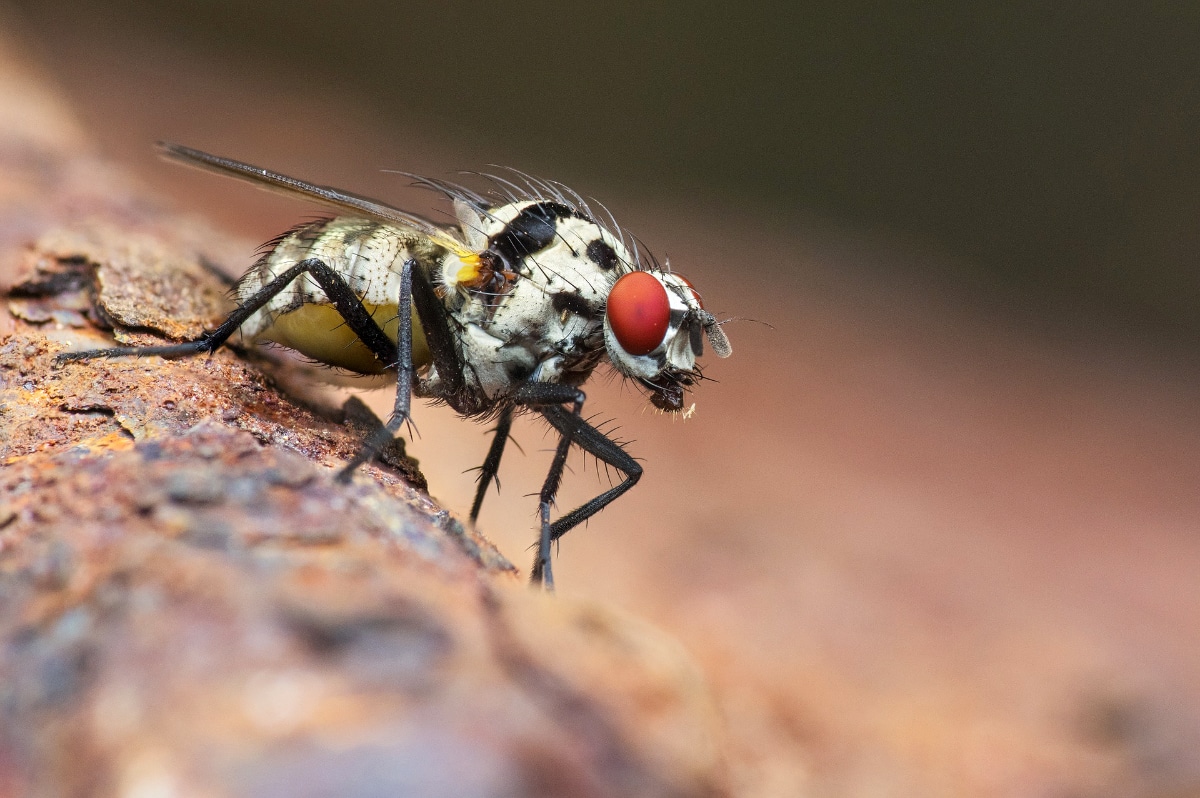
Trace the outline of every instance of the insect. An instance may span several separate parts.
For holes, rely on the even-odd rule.
[[[579,386],[605,361],[644,390],[653,405],[669,413],[683,410],[685,390],[702,377],[696,364],[706,338],[718,357],[731,355],[731,347],[716,318],[704,308],[693,284],[644,255],[608,214],[608,224],[600,222],[584,198],[560,185],[513,172],[510,179],[487,174],[494,186],[487,196],[448,182],[410,176],[451,200],[458,227],[444,226],[380,202],[176,144],[159,143],[160,153],[171,160],[251,182],[335,209],[341,215],[304,222],[271,241],[237,286],[238,306],[223,323],[194,341],[165,346],[125,347],[62,354],[63,361],[126,356],[180,357],[217,351],[236,331],[248,340],[276,342],[323,363],[361,374],[396,375],[394,412],[337,476],[345,482],[359,465],[377,455],[410,418],[411,395],[444,402],[464,417],[496,420],[494,436],[482,467],[469,519],[475,524],[490,482],[495,481],[515,412],[538,412],[558,434],[559,442],[539,496],[539,534],[531,581],[552,590],[551,543],[629,490],[639,480],[643,468],[617,443],[581,417],[586,396]],[[550,514],[572,444],[621,473],[621,482],[552,522]]]

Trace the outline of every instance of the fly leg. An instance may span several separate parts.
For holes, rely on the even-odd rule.
[[[60,362],[126,356],[157,356],[175,358],[214,352],[228,340],[246,320],[284,290],[296,279],[306,273],[312,276],[351,330],[385,367],[398,369],[396,407],[387,425],[373,434],[356,457],[338,475],[339,481],[345,481],[355,467],[377,454],[409,416],[410,400],[413,380],[411,314],[411,287],[415,261],[407,260],[402,267],[399,318],[398,345],[389,338],[342,276],[321,260],[313,258],[304,260],[282,273],[256,292],[231,313],[223,323],[194,341],[169,346],[123,347],[61,354],[57,358]]]
[[[457,338],[452,331],[442,302],[428,278],[421,270],[414,270],[412,284],[413,303],[420,319],[440,383],[437,392],[426,389],[421,395],[437,395],[445,399],[459,412],[468,415],[485,409],[484,399],[468,389],[466,382],[467,369],[460,352]],[[470,514],[470,520],[473,525],[477,519],[489,484],[496,479],[496,474],[512,425],[513,407],[501,409],[492,443],[482,467],[477,490]]]
[[[412,284],[416,261],[408,258],[401,267],[400,288],[397,308],[398,320],[397,343],[394,348],[394,356],[390,362],[394,364],[397,372],[397,386],[393,410],[386,424],[373,431],[353,459],[346,464],[336,477],[338,482],[349,482],[353,472],[359,465],[372,459],[389,443],[402,425],[410,419],[411,400],[414,376],[412,357]]]
[[[446,397],[466,396],[463,364],[458,347],[449,327],[444,306],[423,270],[418,268],[415,260],[410,259],[403,264],[401,273],[396,353],[390,362],[396,364],[398,378],[396,396],[393,411],[387,423],[371,434],[360,451],[338,474],[337,481],[348,482],[355,468],[376,456],[410,417],[411,398],[416,377],[412,361],[412,308],[416,308],[441,385],[436,395]],[[435,395],[432,390],[421,395]]]
[[[572,528],[598,512],[635,485],[642,475],[642,468],[622,447],[582,419],[581,413],[585,395],[580,389],[567,385],[534,382],[523,384],[513,396],[514,403],[537,408],[561,436],[554,458],[540,494],[539,510],[540,530],[537,555],[531,573],[531,583],[554,589],[550,555],[551,544]],[[560,484],[571,443],[625,474],[625,480],[555,521],[550,523],[550,509]]]
[[[479,482],[470,514],[470,523],[475,524],[481,509],[482,504],[489,486],[494,481],[499,490],[498,470],[505,446],[510,434],[513,416],[513,408],[510,404],[504,408],[499,416],[490,448],[480,469]]]
[[[347,324],[380,361],[389,365],[396,362],[396,347],[374,320],[350,287],[340,275],[321,260],[313,258],[305,260],[288,269],[256,292],[231,313],[222,324],[195,340],[173,345],[136,347],[118,347],[96,350],[62,353],[55,359],[60,362],[129,356],[139,357],[156,356],[167,358],[181,358],[206,352],[211,354],[223,345],[251,316],[288,287],[290,283],[302,274],[309,273],[323,289]]]
[[[613,467],[626,476],[621,482],[558,519],[549,526],[549,530],[543,529],[543,538],[548,537],[550,542],[556,541],[568,531],[597,513],[633,487],[640,479],[644,469],[620,445],[581,418],[581,405],[577,405],[572,412],[561,406],[546,407],[541,410],[542,414],[564,437],[604,463]],[[556,462],[560,478],[566,457],[566,446],[560,442],[561,464],[556,452]],[[546,570],[547,583],[549,584],[549,543],[546,543],[546,557],[542,561]],[[535,567],[531,579],[537,584],[541,575]]]

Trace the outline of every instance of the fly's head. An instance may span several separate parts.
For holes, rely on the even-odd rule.
[[[716,318],[704,308],[698,294],[686,278],[669,272],[639,270],[625,273],[616,280],[609,293],[604,313],[604,336],[607,352],[617,370],[636,381],[647,390],[652,404],[665,411],[674,412],[683,410],[685,390],[701,377],[695,361],[703,354],[703,342],[706,337],[718,358],[731,355],[731,347]]]

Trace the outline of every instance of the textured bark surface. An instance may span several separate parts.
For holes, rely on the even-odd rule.
[[[561,601],[531,592],[503,554],[427,498],[418,466],[397,446],[343,487],[331,478],[377,420],[359,403],[335,409],[278,388],[299,365],[223,350],[209,358],[117,360],[54,365],[54,355],[67,349],[192,338],[229,309],[216,262],[245,246],[171,214],[94,156],[68,112],[6,42],[0,41],[0,275],[10,292],[0,325],[0,795],[623,795],[713,795],[725,793],[719,729],[703,679],[677,645],[649,626],[599,605]]]

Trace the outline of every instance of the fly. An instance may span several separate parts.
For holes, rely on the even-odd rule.
[[[181,357],[215,351],[239,330],[247,340],[277,342],[316,360],[360,374],[395,374],[396,394],[392,415],[336,477],[347,482],[356,468],[376,455],[409,419],[412,395],[444,402],[466,418],[495,418],[496,430],[481,470],[469,520],[475,524],[490,483],[495,480],[515,412],[538,412],[560,436],[554,458],[539,495],[539,534],[531,581],[552,590],[551,543],[629,490],[640,478],[643,468],[616,442],[581,418],[585,395],[580,388],[597,366],[606,362],[644,389],[653,405],[667,412],[683,411],[685,391],[702,377],[696,364],[706,338],[719,358],[732,351],[717,319],[705,309],[691,282],[641,255],[634,241],[612,221],[600,223],[585,199],[562,186],[514,173],[518,182],[491,176],[496,189],[486,196],[444,181],[416,178],[452,201],[458,226],[443,226],[380,202],[176,144],[159,143],[160,153],[181,163],[241,179],[336,209],[339,216],[302,223],[271,241],[237,286],[238,306],[221,325],[193,341],[167,346],[125,347],[61,354],[64,361],[123,356]],[[572,444],[619,471],[621,482],[552,522],[549,516]]]

